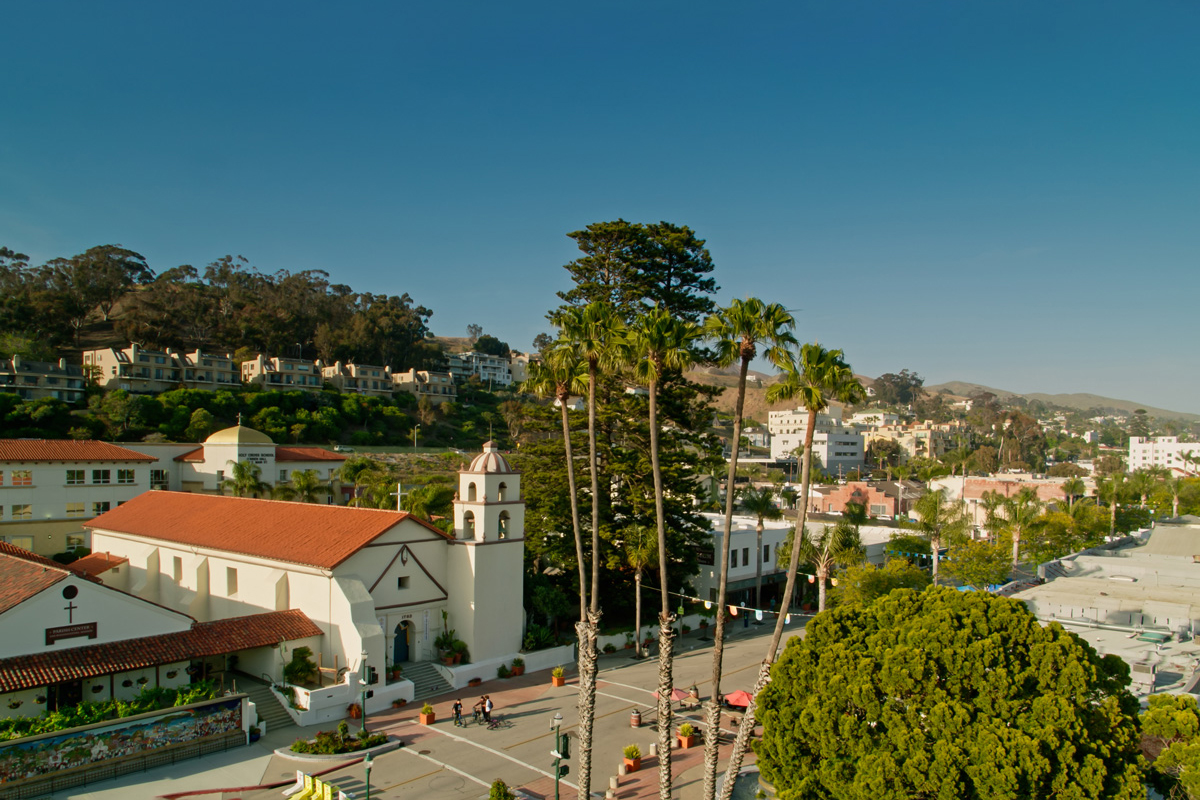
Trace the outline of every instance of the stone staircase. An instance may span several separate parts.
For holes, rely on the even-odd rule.
[[[266,723],[266,731],[273,732],[296,725],[281,701],[271,692],[269,685],[244,673],[237,673],[236,678],[237,689],[249,695],[250,700],[255,703],[259,719]]]
[[[403,666],[403,677],[414,684],[414,701],[418,702],[432,697],[451,692],[453,688],[446,681],[431,662],[405,662]]]

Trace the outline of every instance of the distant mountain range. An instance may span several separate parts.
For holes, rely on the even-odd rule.
[[[1142,408],[1151,416],[1162,419],[1172,419],[1190,422],[1200,421],[1200,415],[1158,408],[1126,400],[1112,398],[1086,393],[1068,393],[1058,394],[1036,393],[1017,393],[967,382],[952,381],[940,384],[924,386],[927,391],[936,393],[944,389],[952,395],[966,397],[979,392],[991,392],[1002,400],[1015,396],[1019,396],[1031,401],[1038,401],[1052,405],[1085,411],[1095,408],[1131,413]]]

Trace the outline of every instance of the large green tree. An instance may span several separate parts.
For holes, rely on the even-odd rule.
[[[805,637],[790,640],[761,699],[764,736],[756,749],[762,776],[789,800],[871,800],[1020,798],[1143,799],[1136,701],[1127,691],[1129,670],[1116,656],[1099,657],[1090,646],[1055,623],[1043,627],[1022,603],[984,594],[933,588],[921,593],[899,589],[869,605],[840,606],[810,621]]]

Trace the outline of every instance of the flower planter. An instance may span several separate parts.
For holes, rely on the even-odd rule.
[[[565,685],[565,676],[552,676],[551,680],[554,687],[561,687]]]
[[[641,757],[632,759],[628,758],[623,759],[627,774],[639,771],[641,764]]]
[[[686,737],[682,736],[677,736],[678,745],[679,749],[685,750],[694,747],[696,738],[695,734]]]
[[[628,642],[624,645],[624,649],[633,649],[634,645],[633,643],[629,642]]]
[[[427,714],[419,711],[419,722],[423,725],[433,725],[436,719],[436,713],[432,713]]]
[[[362,716],[362,708],[356,703],[352,703],[347,707],[348,714],[351,719],[360,719]]]
[[[475,687],[479,686],[482,682],[481,678],[473,678],[468,681],[468,686]]]
[[[511,674],[514,678],[515,677],[523,675],[525,671],[525,666],[516,666],[512,667]]]

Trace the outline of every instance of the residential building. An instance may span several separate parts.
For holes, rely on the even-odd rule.
[[[822,496],[812,498],[810,509],[813,513],[840,514],[845,513],[847,503],[857,503],[863,507],[868,516],[893,519],[906,516],[912,504],[924,492],[921,484],[914,481],[889,481],[869,482],[853,481],[838,486],[821,487]]]
[[[68,403],[75,403],[83,399],[85,387],[84,371],[79,367],[67,364],[65,359],[60,359],[57,363],[33,361],[15,355],[10,359],[0,359],[0,391],[18,394],[23,400],[35,400],[48,397],[58,399]]]
[[[323,379],[344,393],[348,393],[390,398],[394,392],[393,377],[390,367],[338,362],[333,365],[323,367],[321,371]]]
[[[529,364],[542,361],[540,353],[521,353],[513,350],[510,357],[510,367],[512,382],[521,383],[527,380],[529,376]]]
[[[0,641],[0,716],[25,718],[76,705],[81,701],[132,700],[147,686],[171,688],[187,685],[194,675],[213,675],[225,669],[227,653],[237,655],[241,669],[281,680],[280,644],[318,646],[324,632],[299,611],[283,610],[204,622],[110,586],[72,566],[65,566],[17,547],[0,542],[0,625],[6,634]],[[113,579],[127,575],[128,562],[112,558],[104,574]]]
[[[899,414],[880,409],[868,409],[853,414],[847,422],[849,426],[861,431],[875,427],[900,424],[900,418]]]
[[[982,497],[990,492],[1006,498],[1015,496],[1025,489],[1030,489],[1036,492],[1039,502],[1065,504],[1066,500],[1062,486],[1069,478],[1061,477],[1050,477],[1028,473],[1012,473],[988,477],[941,477],[930,482],[930,489],[944,488],[950,499],[965,500],[968,513],[973,525],[981,528],[986,520],[986,507]],[[1084,479],[1084,496],[1092,494],[1095,488],[1094,480],[1089,477]]]
[[[127,569],[105,582],[203,621],[296,608],[317,624],[323,635],[315,649],[324,664],[358,667],[362,652],[373,665],[433,660],[437,655],[433,641],[446,624],[468,646],[472,662],[461,682],[518,654],[523,624],[523,516],[520,478],[490,441],[460,477],[454,533],[446,533],[405,512],[168,492],[148,492],[92,522],[95,550],[128,559]]]
[[[819,413],[814,429],[813,452],[819,459],[825,470],[833,474],[842,474],[863,467],[865,449],[863,435],[843,425],[840,412]],[[770,434],[771,457],[777,461],[793,458],[796,450],[803,447],[809,411],[799,408],[791,411],[771,411],[768,415],[768,427]]]
[[[286,390],[319,391],[323,385],[322,362],[282,357],[269,357],[259,354],[253,359],[241,363],[241,375],[244,382],[261,386],[268,390],[282,391]]]
[[[155,458],[125,447],[99,441],[0,439],[0,540],[41,555],[48,556],[90,546],[84,526],[89,520],[127,501],[151,488],[151,472]]]
[[[406,372],[393,373],[392,378],[394,389],[415,394],[418,398],[425,397],[435,404],[456,400],[457,394],[454,378],[449,372],[436,372],[425,370],[410,369]]]
[[[198,349],[190,353],[180,353],[175,355],[182,363],[182,382],[187,388],[214,391],[236,387],[240,388],[241,379],[239,366],[230,354],[218,354],[206,353]]]
[[[1154,466],[1167,468],[1177,475],[1196,475],[1200,465],[1200,442],[1191,442],[1181,441],[1175,436],[1159,436],[1155,437],[1130,437],[1127,466],[1131,471]],[[1185,455],[1196,456],[1194,461],[1185,460]]]
[[[496,356],[471,351],[466,353],[451,354],[447,356],[449,371],[456,381],[462,383],[472,376],[477,377],[481,383],[502,386],[509,386],[513,381],[509,358]]]
[[[174,350],[151,350],[134,343],[123,349],[109,348],[86,351],[82,355],[84,367],[92,369],[97,384],[106,388],[120,389],[137,394],[155,394],[179,388],[182,380],[182,365]]]
[[[905,425],[883,425],[865,432],[867,447],[874,441],[889,440],[898,443],[904,455],[904,461],[917,457],[940,459],[944,454],[969,442],[970,433],[967,424],[956,420],[945,423],[934,423],[929,421]]]

